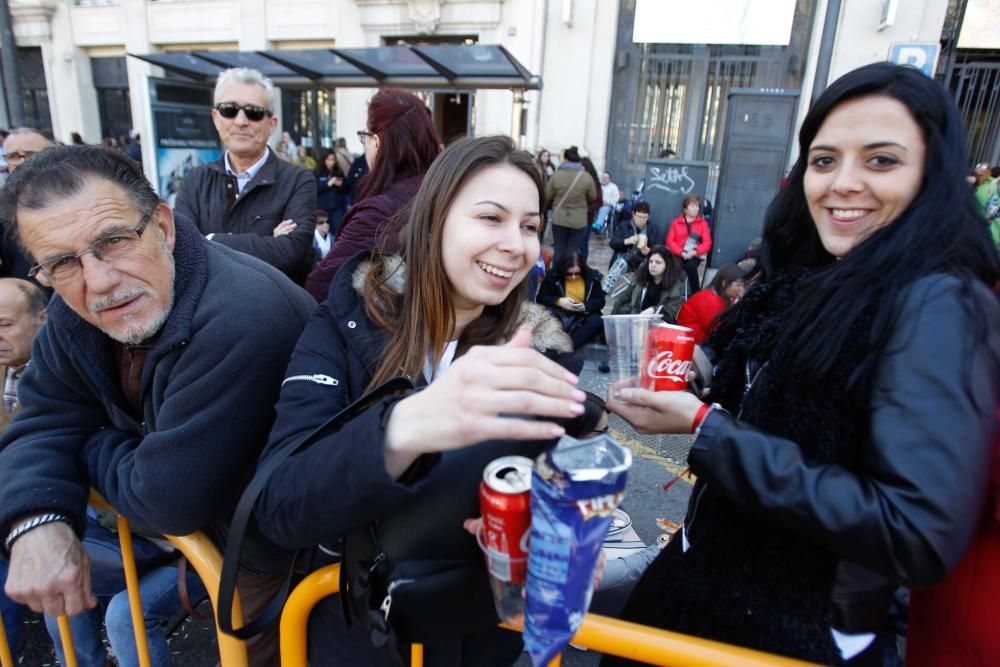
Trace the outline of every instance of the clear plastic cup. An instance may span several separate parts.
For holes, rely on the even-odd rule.
[[[652,323],[662,321],[661,315],[653,314],[645,315],[604,315],[603,320],[608,347],[612,399],[619,399],[619,393],[622,388],[639,385],[648,332]]]
[[[495,607],[499,617],[503,621],[514,621],[523,619],[524,611],[524,596],[525,582],[515,583],[501,579],[490,573],[489,576],[491,589],[494,597]],[[481,527],[477,534],[477,541],[489,564],[492,559],[506,559],[509,565],[523,572],[526,571],[526,558],[511,558],[493,551],[488,548],[484,541],[485,532]],[[507,567],[508,572],[513,568]]]

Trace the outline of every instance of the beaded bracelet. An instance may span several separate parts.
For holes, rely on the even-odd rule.
[[[24,534],[36,528],[46,524],[57,522],[71,523],[68,517],[59,513],[45,513],[37,515],[22,522],[13,528],[6,538],[4,544],[5,550],[9,553],[14,542]]]

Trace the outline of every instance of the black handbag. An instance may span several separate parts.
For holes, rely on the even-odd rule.
[[[443,454],[415,486],[415,498],[386,517],[350,534],[344,544],[341,589],[346,585],[347,595],[342,597],[346,617],[355,617],[368,629],[374,645],[386,648],[398,657],[403,657],[409,644],[443,641],[491,628],[499,624],[483,555],[475,538],[464,531],[463,520],[480,516],[478,490],[485,465],[502,456],[517,455],[533,458],[552,445],[552,441],[489,441]]]

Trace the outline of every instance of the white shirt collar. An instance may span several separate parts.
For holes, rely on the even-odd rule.
[[[242,193],[245,187],[256,175],[270,156],[270,149],[266,147],[262,157],[255,163],[248,168],[245,172],[238,174],[233,169],[229,160],[229,154],[228,149],[225,153],[224,158],[224,162],[227,174],[237,177],[239,193]]]

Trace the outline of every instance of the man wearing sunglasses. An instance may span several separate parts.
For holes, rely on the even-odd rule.
[[[300,284],[309,271],[316,205],[316,186],[311,173],[279,159],[266,143],[279,122],[274,113],[274,84],[255,69],[235,68],[220,73],[216,84],[212,117],[225,151],[222,159],[195,168],[184,177],[176,200],[175,212],[178,217],[192,221],[208,239],[259,258],[277,268]]]
[[[288,360],[315,303],[307,293],[261,261],[204,239],[194,225],[176,218],[155,193],[136,163],[123,155],[94,146],[53,147],[30,159],[0,192],[0,214],[34,263],[29,273],[56,289],[27,367],[18,382],[19,409],[0,441],[0,550],[11,560],[6,589],[11,598],[52,616],[81,614],[94,606],[94,594],[113,596],[104,620],[115,653],[135,651],[129,623],[117,623],[117,593],[113,569],[121,564],[99,561],[92,545],[100,541],[85,512],[88,487],[94,487],[134,525],[154,533],[182,535],[201,529],[218,542],[265,443]],[[159,563],[139,581],[143,599],[178,607],[177,574]],[[154,667],[169,663],[170,653],[157,618],[178,610],[157,605],[158,613],[145,609]],[[245,609],[267,599],[274,577],[258,576],[239,580]],[[252,665],[277,665],[274,634],[256,640]],[[104,649],[95,630],[79,665],[104,665]],[[86,633],[73,627],[79,654]],[[267,564],[247,560],[260,573]]]
[[[53,142],[39,131],[32,128],[23,127],[12,129],[3,143],[3,154],[8,166],[8,171],[12,176],[29,157],[53,145]],[[0,242],[0,276],[24,279],[28,279],[28,273],[31,263],[21,252],[16,243],[5,231]],[[45,288],[46,297],[51,294],[51,289]]]

